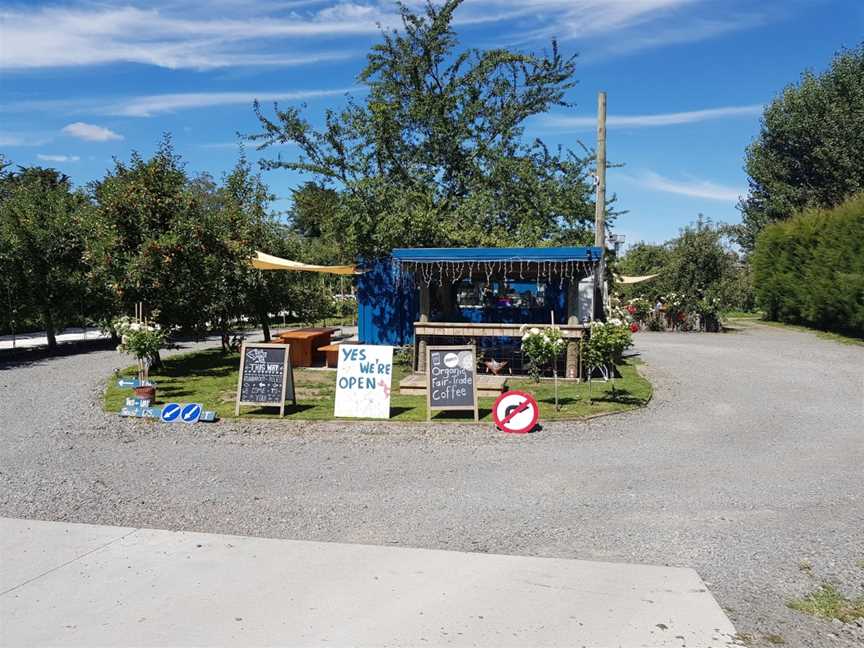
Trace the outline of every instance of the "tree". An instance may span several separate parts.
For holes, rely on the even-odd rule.
[[[90,255],[103,281],[112,287],[116,296],[116,309],[127,314],[134,312],[136,303],[143,303],[146,312],[166,328],[180,327],[193,330],[202,329],[210,314],[209,307],[213,297],[213,277],[217,272],[214,252],[226,244],[222,232],[212,226],[216,199],[209,195],[214,189],[204,177],[191,184],[167,136],[153,157],[147,161],[135,152],[129,164],[115,160],[115,168],[91,188],[96,209]]]
[[[734,234],[727,225],[714,225],[700,214],[696,222],[684,228],[677,237],[659,245],[640,242],[631,247],[617,264],[616,272],[625,275],[639,275],[658,274],[656,278],[646,282],[622,287],[624,297],[645,297],[653,303],[658,297],[676,293],[684,303],[685,310],[698,310],[704,314],[718,309],[753,310],[755,303],[750,269],[727,244],[727,239]]]
[[[553,41],[550,53],[542,56],[512,52],[504,49],[457,51],[457,38],[450,25],[461,0],[450,0],[439,7],[429,2],[421,15],[401,6],[403,29],[382,34],[382,42],[372,47],[359,80],[369,88],[362,104],[350,99],[342,112],[327,111],[323,130],[314,130],[296,108],[276,109],[272,119],[255,103],[262,131],[249,137],[262,147],[293,141],[302,152],[296,162],[276,158],[262,162],[264,169],[285,168],[314,175],[317,188],[336,191],[332,217],[318,210],[322,231],[336,230],[348,255],[374,258],[397,246],[514,245],[588,242],[593,218],[593,183],[589,181],[592,160],[561,149],[551,151],[541,141],[523,142],[525,120],[554,106],[565,106],[564,93],[573,86],[574,58],[564,58]],[[295,221],[308,231],[315,228],[305,218]],[[303,198],[314,193],[306,186],[298,197]]]
[[[825,73],[818,75],[808,71],[803,74],[799,83],[788,86],[765,110],[760,134],[746,152],[746,168],[749,178],[749,195],[740,203],[743,219],[738,238],[740,244],[747,252],[753,249],[757,235],[767,224],[787,219],[804,208],[837,206],[853,194],[864,189],[864,99],[864,43],[858,49],[839,52]]]
[[[89,291],[86,277],[84,224],[89,206],[83,193],[73,190],[69,178],[53,169],[30,167],[10,173],[0,169],[0,269],[3,273],[6,295],[20,315],[38,318],[46,332],[49,350],[57,349],[56,332],[72,321],[83,317]]]
[[[616,274],[628,276],[643,276],[653,274],[661,274],[661,276],[646,283],[622,287],[626,296],[636,295],[645,296],[652,300],[663,291],[663,276],[669,261],[669,251],[668,244],[659,245],[643,242],[638,242],[631,246],[623,257],[617,260],[614,268]]]
[[[341,228],[338,216],[340,201],[339,192],[315,182],[306,182],[292,192],[293,202],[289,214],[289,227],[295,234],[303,239],[305,251],[303,256],[305,260],[322,264],[339,265],[353,262],[353,258],[344,244],[344,233]]]
[[[214,320],[222,322],[222,331],[226,331],[231,319],[238,320],[243,315],[253,315],[263,329],[265,342],[270,340],[269,312],[281,310],[290,300],[292,285],[298,283],[298,278],[290,276],[294,273],[260,271],[251,267],[248,262],[258,250],[278,256],[296,257],[297,247],[296,238],[268,212],[268,205],[274,197],[258,175],[253,173],[245,155],[241,155],[232,172],[227,175],[219,192],[218,222],[213,226],[218,230],[220,239],[228,243],[221,256],[220,269],[214,279],[218,286],[212,305]]]
[[[714,226],[710,221],[705,221],[700,213],[696,222],[684,228],[678,237],[669,242],[669,259],[663,273],[663,284],[668,290],[683,295],[689,305],[694,306],[706,298],[719,300],[721,283],[731,274],[735,266],[736,255],[723,246],[723,228]]]

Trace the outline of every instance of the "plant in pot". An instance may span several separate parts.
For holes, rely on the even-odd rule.
[[[113,326],[120,338],[120,343],[117,347],[117,352],[128,353],[137,359],[139,387],[134,388],[135,395],[140,398],[154,401],[156,389],[149,381],[149,368],[166,341],[166,333],[158,324],[154,324],[127,317],[122,317],[114,321]]]

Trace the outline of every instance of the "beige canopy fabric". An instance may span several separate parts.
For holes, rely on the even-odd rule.
[[[284,259],[257,251],[256,252],[256,257],[250,260],[251,265],[257,269],[266,270],[281,270],[311,272],[341,275],[346,275],[361,274],[354,266],[347,265],[339,266],[328,266],[307,264],[290,260]]]
[[[651,274],[653,275],[639,276],[622,276],[618,277],[618,283],[627,284],[634,284],[643,282],[652,279],[659,274]]]

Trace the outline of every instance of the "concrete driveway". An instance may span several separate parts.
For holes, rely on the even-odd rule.
[[[637,334],[637,348],[657,391],[648,409],[585,423],[549,425],[539,434],[510,438],[483,426],[360,424],[225,423],[188,429],[115,420],[91,404],[107,371],[126,362],[107,351],[0,369],[0,515],[4,516],[385,545],[694,567],[751,645],[771,645],[781,639],[791,646],[860,646],[864,629],[849,624],[837,625],[789,610],[785,602],[830,581],[851,595],[864,593],[864,489],[861,470],[864,465],[864,348],[823,340],[809,334],[758,326],[730,334]]]

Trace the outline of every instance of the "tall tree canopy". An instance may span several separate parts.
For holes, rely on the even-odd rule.
[[[797,85],[790,85],[765,110],[761,132],[747,152],[746,165],[750,187],[749,195],[742,202],[743,221],[739,234],[739,243],[747,250],[752,250],[757,235],[766,224],[787,219],[804,208],[836,206],[858,191],[864,190],[864,61],[864,44],[858,48],[838,54],[827,71],[820,76],[807,71]]]
[[[327,111],[323,129],[315,130],[301,115],[300,109],[276,107],[271,119],[256,102],[255,109],[263,130],[249,138],[263,147],[293,141],[302,153],[293,162],[277,157],[261,163],[265,169],[284,168],[314,174],[318,188],[335,190],[335,200],[306,186],[304,198],[318,200],[310,213],[308,200],[301,227],[309,229],[315,213],[326,224],[320,229],[338,232],[347,254],[366,256],[385,254],[394,246],[496,245],[589,242],[593,210],[593,184],[589,178],[592,160],[564,150],[549,150],[541,141],[525,142],[524,121],[555,106],[565,106],[564,92],[574,86],[574,59],[562,57],[553,41],[550,53],[541,56],[514,52],[505,49],[457,51],[457,38],[450,25],[461,0],[451,0],[438,7],[429,2],[419,15],[402,6],[403,29],[382,34],[382,41],[373,47],[359,79],[369,88],[362,103],[350,98],[344,111]]]
[[[81,320],[90,309],[88,302],[91,290],[86,279],[85,238],[88,204],[84,194],[73,190],[68,177],[52,169],[31,167],[12,172],[0,168],[0,270],[4,287],[2,311],[11,308],[20,317],[40,322],[46,331],[49,349],[56,348],[56,332],[75,319]]]

